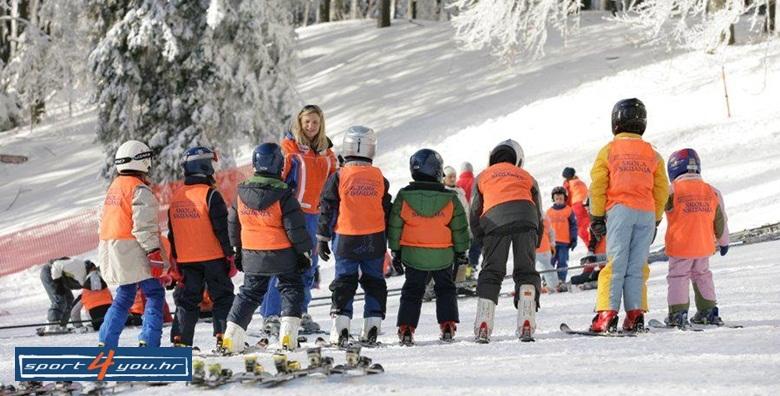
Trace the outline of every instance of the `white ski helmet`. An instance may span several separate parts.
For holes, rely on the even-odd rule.
[[[517,161],[515,165],[521,168],[524,162],[524,151],[519,143],[511,139],[506,140],[501,142],[494,148],[492,152],[495,152],[497,148],[502,146],[506,146],[510,148],[514,151]]]
[[[151,166],[151,159],[153,154],[150,148],[144,143],[134,140],[129,140],[122,144],[117,150],[114,163],[118,172],[131,171],[137,171],[145,173],[149,173]]]
[[[376,134],[373,129],[363,126],[351,126],[344,134],[341,151],[341,155],[344,157],[361,157],[371,159],[373,159],[375,154],[377,142]]]

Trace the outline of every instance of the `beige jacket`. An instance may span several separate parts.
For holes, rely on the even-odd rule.
[[[157,249],[161,249],[159,224],[158,223],[158,203],[150,188],[145,185],[139,185],[134,192],[132,203],[132,216],[133,224],[132,233],[135,239],[131,240],[103,240],[99,241],[97,264],[104,280],[110,285],[119,285],[134,284],[152,277],[147,254]],[[164,251],[162,256],[167,257]],[[165,267],[169,266],[166,261]]]

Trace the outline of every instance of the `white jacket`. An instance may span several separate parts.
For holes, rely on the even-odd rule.
[[[129,240],[103,240],[99,241],[97,264],[104,280],[110,285],[123,285],[137,283],[152,277],[150,265],[147,257],[148,253],[161,248],[158,218],[159,209],[157,200],[148,186],[139,184],[134,191],[132,202],[132,218],[133,222],[132,233],[135,239]],[[162,256],[166,257],[164,251]]]

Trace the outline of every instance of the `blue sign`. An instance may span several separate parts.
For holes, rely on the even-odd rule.
[[[93,347],[15,347],[15,381],[153,381],[157,382],[180,381],[192,381],[192,350],[188,348],[139,348],[123,347],[112,349]]]

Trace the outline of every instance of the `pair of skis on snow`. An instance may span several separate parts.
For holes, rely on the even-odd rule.
[[[39,381],[20,382],[19,386],[9,385],[4,385],[0,386],[0,395],[5,396],[48,395],[78,395],[83,393],[83,387],[79,382],[62,381],[47,383],[45,384]]]
[[[589,336],[612,337],[635,337],[638,333],[650,331],[648,329],[674,329],[682,331],[689,331],[698,332],[705,331],[707,325],[698,326],[689,324],[685,326],[680,327],[672,325],[668,325],[656,319],[650,319],[647,324],[647,328],[638,332],[625,332],[621,331],[613,332],[595,332],[588,330],[575,330],[570,328],[568,324],[564,323],[561,323],[560,330],[567,334]],[[738,324],[725,324],[717,327],[731,328],[734,329],[743,328],[743,326]]]
[[[264,387],[274,387],[298,378],[314,375],[330,376],[335,374],[368,375],[383,373],[384,369],[380,364],[372,363],[371,359],[360,354],[360,347],[352,347],[347,349],[345,364],[336,365],[332,357],[322,355],[321,348],[307,348],[308,367],[302,368],[299,362],[289,360],[286,354],[278,352],[273,355],[274,365],[277,373],[271,373],[265,370],[263,366],[257,363],[256,355],[248,355],[244,356],[245,372],[236,374],[218,364],[209,365],[207,371],[203,360],[196,360],[193,365],[194,369],[191,385],[213,389],[228,384],[234,383],[251,384]]]

